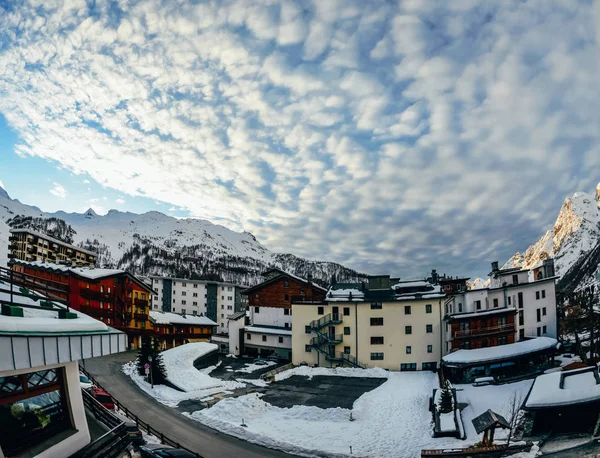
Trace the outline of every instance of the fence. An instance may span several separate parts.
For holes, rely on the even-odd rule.
[[[273,381],[278,373],[294,368],[296,366],[292,363],[287,363],[289,364],[284,365],[265,373],[265,374],[261,375],[261,379],[265,380],[266,381]]]
[[[121,410],[124,414],[134,422],[138,428],[160,439],[161,443],[176,448],[183,449],[196,456],[196,458],[205,458],[201,455],[183,446],[179,443],[167,437],[161,432],[152,427],[147,423],[142,420],[125,406],[111,395],[116,407]],[[80,371],[86,375],[96,386],[103,389],[108,393],[109,392],[80,365]]]

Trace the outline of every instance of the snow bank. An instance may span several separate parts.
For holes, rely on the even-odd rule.
[[[266,361],[265,364],[261,365],[255,364],[246,364],[245,367],[234,372],[239,373],[250,373],[254,372],[258,370],[264,369],[270,366],[276,365],[276,362],[270,361]]]
[[[202,371],[198,371],[194,366],[194,362],[201,357],[218,350],[218,345],[204,342],[198,343],[190,343],[161,352],[163,361],[167,374],[167,379],[175,386],[185,391],[189,391],[212,388],[221,385],[223,382],[210,376]]]
[[[275,375],[275,381],[279,381],[284,380],[295,375],[306,376],[310,379],[315,376],[331,376],[354,377],[381,378],[389,378],[390,372],[380,368],[371,368],[367,369],[353,368],[327,368],[319,367],[299,366]]]
[[[453,352],[443,357],[443,361],[449,364],[463,364],[493,361],[501,359],[512,358],[523,355],[553,348],[558,344],[557,340],[549,337],[538,337],[533,339],[522,341],[516,343],[484,348],[468,350],[464,349]]]

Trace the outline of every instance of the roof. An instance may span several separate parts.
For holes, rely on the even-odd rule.
[[[242,294],[246,295],[251,292],[262,288],[269,284],[273,283],[277,281],[282,278],[286,277],[302,283],[320,291],[325,292],[327,291],[327,289],[307,280],[277,268],[272,268],[263,273],[264,276],[267,272],[275,271],[279,272],[279,274],[260,283],[256,285],[241,291],[241,295]]]
[[[363,285],[360,283],[338,283],[331,286],[326,296],[326,300],[331,302],[342,301],[363,301],[364,297],[364,292],[362,288]]]
[[[370,290],[359,283],[339,283],[331,286],[326,296],[325,301],[330,302],[388,302],[409,300],[411,301],[432,299],[445,297],[445,293],[441,292],[441,287],[438,285],[433,285],[425,281],[409,281],[411,282],[398,283],[388,289],[380,290]],[[401,292],[402,288],[412,289],[417,288],[429,288],[425,291],[417,291]]]
[[[247,326],[245,328],[246,332],[266,334],[283,335],[287,335],[292,336],[292,330],[288,328],[269,327],[263,326],[265,327],[259,326]]]
[[[237,320],[246,316],[246,311],[239,311],[237,312],[232,314],[228,316],[228,319],[231,320]]]
[[[197,279],[193,279],[177,277],[169,277],[157,275],[149,275],[148,278],[151,279],[169,280],[189,283],[206,284],[216,284],[220,286],[230,286],[240,288],[245,288],[245,286],[239,284],[228,282],[215,281],[211,280]]]
[[[52,237],[46,234],[36,231],[28,229],[20,229],[16,228],[9,231],[11,233],[27,233],[44,239],[57,244],[68,247],[80,252],[97,257],[97,253],[78,247],[60,240]]]
[[[72,267],[65,265],[39,261],[33,261],[11,260],[9,265],[19,265],[57,273],[69,274],[90,280],[101,280],[99,279],[115,276],[126,276],[145,289],[149,292],[154,292],[152,287],[125,270],[117,269],[110,269],[87,267]]]
[[[471,318],[475,317],[492,315],[496,314],[512,312],[513,313],[517,311],[515,307],[503,307],[501,308],[497,308],[489,310],[485,310],[478,312],[455,313],[449,316],[449,319],[454,319]]]
[[[477,434],[490,429],[498,427],[510,429],[510,425],[506,419],[499,414],[496,413],[489,409],[487,411],[471,420]]]
[[[462,365],[477,363],[482,363],[515,358],[524,355],[557,348],[557,340],[549,337],[537,337],[537,338],[499,346],[482,348],[469,350],[464,349],[453,352],[443,357],[442,361],[449,365],[457,364]]]
[[[152,323],[159,324],[177,324],[207,326],[217,326],[217,323],[205,316],[183,315],[170,312],[156,311],[150,311],[149,316]]]
[[[555,372],[538,376],[535,380],[528,394],[524,404],[525,409],[549,408],[563,406],[582,404],[596,401],[600,402],[600,379],[597,367],[590,367],[561,372]]]

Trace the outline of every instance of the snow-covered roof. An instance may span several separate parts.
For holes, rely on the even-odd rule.
[[[319,290],[325,292],[328,290],[317,284],[283,270],[275,267],[270,269],[263,273],[263,275],[267,274],[268,272],[275,271],[279,272],[279,275],[275,276],[276,277],[266,279],[266,280],[243,291],[242,290],[242,294],[246,294],[256,289],[272,282],[276,280],[281,276],[288,277],[295,280],[310,286],[311,287]]]
[[[214,326],[218,326],[215,322],[209,318],[204,316],[182,315],[170,312],[156,311],[150,311],[149,315],[152,322],[156,324],[178,324],[191,325]]]
[[[499,346],[482,348],[469,350],[463,349],[456,351],[445,356],[441,359],[448,364],[459,364],[482,363],[498,360],[509,359],[527,354],[550,349],[555,348],[557,344],[557,340],[549,337],[537,337],[537,338]]]
[[[78,247],[57,239],[43,233],[29,229],[12,229],[8,232],[13,233],[27,233],[44,239],[50,242],[55,243],[89,255],[96,257],[97,253]]]
[[[148,278],[154,280],[169,280],[176,281],[184,283],[197,284],[215,284],[219,286],[228,286],[240,288],[246,288],[246,286],[234,283],[209,280],[204,280],[188,279],[179,277],[175,277],[156,275],[149,275]]]
[[[430,283],[424,280],[408,280],[406,281],[400,281],[397,283],[391,286],[392,289],[400,288],[417,287],[425,287],[430,286]]]
[[[58,310],[67,308],[65,306],[49,301],[54,309],[45,309],[41,307],[40,303],[45,297],[33,291],[27,291],[28,296],[17,295],[22,294],[20,286],[5,282],[0,284],[0,302],[23,307],[23,317],[0,315],[0,333],[8,334],[17,333],[34,333],[107,332],[111,329],[103,323],[77,311],[69,310],[78,317],[73,319],[58,319]],[[11,303],[11,288],[13,292]]]
[[[255,333],[267,334],[282,335],[287,335],[292,336],[292,329],[282,328],[263,327],[257,326],[247,326],[245,328],[246,332]]]
[[[543,408],[570,405],[595,401],[600,401],[600,380],[598,376],[598,370],[596,366],[568,371],[551,373],[538,376],[535,381],[529,393],[525,403],[525,408]]]
[[[364,301],[364,292],[355,288],[337,289],[330,288],[329,292],[327,293],[326,300],[331,302],[342,301]]]
[[[463,313],[456,313],[451,315],[451,318],[456,319],[465,318],[469,318],[483,316],[491,315],[495,314],[511,312],[515,312],[517,310],[513,307],[503,307],[501,308],[497,308],[488,310],[484,310],[479,312]]]

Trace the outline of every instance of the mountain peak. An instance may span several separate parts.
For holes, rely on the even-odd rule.
[[[99,215],[93,210],[94,209],[90,207],[85,213],[85,217],[87,218],[96,217]]]
[[[5,189],[1,186],[0,187],[0,198],[11,199],[9,195]]]

